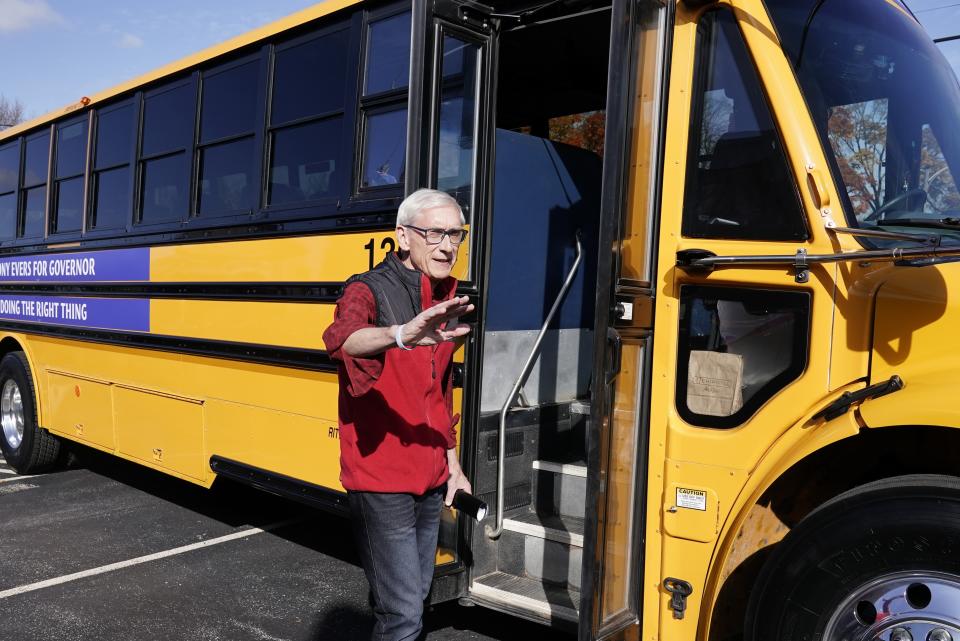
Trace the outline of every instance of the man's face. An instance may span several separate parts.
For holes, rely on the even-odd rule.
[[[459,248],[446,234],[438,244],[428,244],[424,233],[411,227],[417,227],[423,230],[431,229],[454,230],[463,228],[458,210],[451,206],[441,206],[421,211],[416,217],[410,227],[401,226],[396,229],[400,249],[409,252],[409,265],[421,271],[434,281],[438,281],[448,277],[456,261]]]

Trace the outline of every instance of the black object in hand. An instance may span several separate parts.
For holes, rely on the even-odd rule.
[[[452,505],[455,509],[468,515],[478,521],[482,520],[486,515],[488,507],[487,504],[473,495],[468,493],[463,490],[457,490],[452,501]]]

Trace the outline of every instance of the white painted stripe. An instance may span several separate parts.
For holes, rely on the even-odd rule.
[[[587,475],[587,470],[586,466],[568,464],[564,464],[547,461],[538,460],[534,460],[532,465],[534,469],[558,473],[585,478]]]
[[[567,607],[552,604],[529,597],[474,582],[470,588],[470,593],[483,599],[487,599],[496,603],[503,603],[514,608],[518,607],[528,611],[535,612],[546,618],[556,617],[577,623],[579,618],[577,610]]]
[[[147,555],[38,582],[0,591],[0,599],[46,588],[81,579],[118,570],[184,553],[259,534],[297,522],[296,518],[257,528],[253,528],[236,532],[223,536]]]
[[[12,475],[17,473],[13,470],[8,469],[0,467],[0,474],[5,474]]]
[[[562,530],[547,527],[540,525],[509,519],[503,520],[503,529],[550,540],[579,547],[583,547],[583,535]]]
[[[0,479],[0,483],[15,482],[27,479],[34,478],[40,475],[22,475],[24,476],[19,476],[4,478]]]

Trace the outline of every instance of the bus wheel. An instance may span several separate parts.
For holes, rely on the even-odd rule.
[[[803,519],[778,545],[752,588],[746,619],[744,639],[751,641],[796,641],[812,639],[862,641],[960,641],[960,479],[926,474],[891,478],[861,486],[832,499]]]
[[[0,427],[2,431],[0,447],[7,462],[20,474],[36,473],[50,467],[57,461],[60,450],[60,440],[38,426],[35,401],[36,391],[26,358],[22,352],[10,352],[0,360]]]

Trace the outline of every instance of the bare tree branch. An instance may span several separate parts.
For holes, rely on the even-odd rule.
[[[7,99],[4,95],[0,94],[0,129],[11,127],[23,121],[24,117],[25,108],[22,102],[17,99]]]

